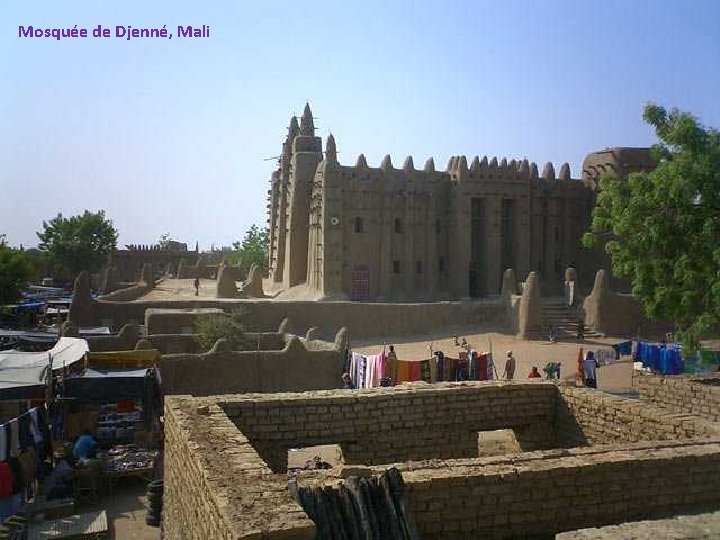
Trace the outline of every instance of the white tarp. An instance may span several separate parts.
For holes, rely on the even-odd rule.
[[[0,389],[6,389],[15,387],[44,385],[46,380],[49,357],[52,357],[52,366],[54,370],[61,369],[82,360],[88,349],[87,341],[83,339],[67,337],[61,337],[52,349],[44,352],[0,351]]]

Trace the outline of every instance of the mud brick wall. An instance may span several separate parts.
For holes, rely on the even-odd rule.
[[[399,466],[407,488],[408,504],[422,537],[435,539],[532,537],[632,520],[668,517],[681,513],[714,510],[720,506],[720,439],[706,442],[690,443],[653,443],[528,453],[513,456],[432,462],[406,463]],[[378,474],[382,468],[372,467]]]
[[[296,502],[288,495],[286,475],[273,475],[246,439],[215,403],[204,403],[185,396],[165,398],[165,478],[163,517],[164,538],[175,540],[231,540],[245,539],[292,540],[315,539],[315,526]]]
[[[692,415],[678,413],[651,403],[610,395],[590,389],[571,387],[560,387],[557,409],[556,425],[558,446],[565,447],[623,442],[657,441],[720,436],[720,425]]]
[[[620,540],[632,538],[634,540],[683,539],[703,539],[720,538],[720,511],[695,515],[680,516],[662,520],[649,520],[626,523],[618,525],[610,525],[598,528],[589,528],[563,533],[556,536],[556,540]]]
[[[676,412],[691,413],[708,419],[715,422],[720,422],[720,379],[683,376],[664,376],[637,370],[633,374],[633,388],[639,392],[641,398],[666,407]]]
[[[282,350],[270,351],[229,351],[216,349],[200,354],[175,354],[163,355],[161,367],[163,392],[167,394],[189,394],[197,396],[251,392],[281,392],[337,388],[341,385],[342,367],[342,356],[340,351],[332,348],[310,350],[296,337],[289,338]]]
[[[432,386],[420,383],[391,388],[349,391],[344,390],[281,394],[227,396],[222,406],[229,416],[274,471],[285,472],[287,465],[287,453],[289,449],[336,443],[341,446],[346,463],[363,465],[425,459],[444,458],[478,457],[478,432],[512,428],[523,451],[554,447],[556,443],[552,427],[557,389],[552,383],[518,383],[443,383]]]

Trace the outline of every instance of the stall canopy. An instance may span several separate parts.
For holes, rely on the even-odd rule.
[[[83,401],[111,401],[129,399],[143,400],[155,386],[155,375],[154,370],[145,368],[137,369],[101,369],[87,368],[79,375],[70,377],[65,380],[65,396],[79,399]]]
[[[104,370],[113,369],[128,369],[151,368],[160,364],[161,354],[157,349],[142,349],[140,350],[119,351],[105,352],[88,352],[86,356],[85,367],[88,368]]]
[[[38,393],[46,383],[51,360],[53,370],[61,369],[72,365],[82,360],[88,349],[87,343],[84,339],[61,337],[52,349],[44,352],[0,351],[0,399],[24,399],[30,397],[36,397]]]

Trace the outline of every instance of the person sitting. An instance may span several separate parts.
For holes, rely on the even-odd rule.
[[[349,373],[348,374],[347,372],[342,374],[343,389],[355,389],[355,387],[353,383]]]
[[[535,366],[533,366],[528,376],[528,378],[541,378],[541,374],[539,372],[538,368]]]
[[[556,343],[557,341],[557,335],[555,330],[554,327],[550,326],[548,332],[548,338],[550,343]]]
[[[97,450],[98,444],[97,440],[93,436],[90,431],[86,429],[78,438],[73,448],[73,456],[76,461],[83,459],[90,459],[94,458]]]

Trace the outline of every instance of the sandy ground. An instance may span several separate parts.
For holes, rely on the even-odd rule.
[[[209,279],[201,279],[200,283],[199,296],[195,296],[194,279],[163,279],[157,283],[155,288],[145,295],[139,298],[139,300],[183,300],[185,301],[195,299],[216,299],[216,291],[217,281]]]
[[[502,375],[507,350],[512,350],[516,361],[515,379],[526,379],[533,366],[537,366],[541,373],[544,366],[550,361],[562,362],[561,378],[574,380],[580,346],[585,351],[609,347],[621,340],[614,338],[596,338],[580,341],[573,339],[551,343],[544,341],[522,341],[513,336],[494,332],[470,334],[458,334],[460,341],[464,336],[472,348],[482,351],[492,351],[498,375]],[[456,357],[461,349],[453,344],[452,334],[448,335],[437,334],[430,336],[401,337],[390,338],[385,342],[386,346],[392,343],[399,359],[412,360],[430,358],[429,347],[443,351],[447,356]],[[600,368],[598,375],[598,389],[616,392],[628,392],[631,386],[632,363],[628,361]],[[370,354],[375,354],[382,351],[384,342],[370,339],[356,341],[352,346],[353,351]]]

